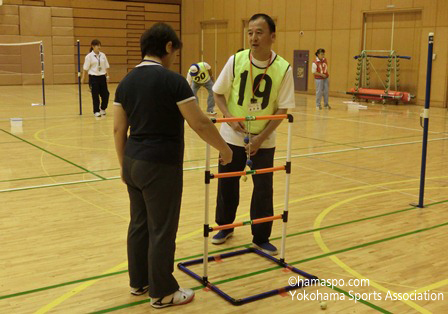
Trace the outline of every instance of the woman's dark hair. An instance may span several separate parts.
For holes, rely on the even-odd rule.
[[[172,27],[164,23],[157,23],[143,33],[140,39],[140,45],[142,57],[143,59],[145,55],[149,55],[156,56],[161,58],[168,54],[166,50],[166,44],[171,41],[172,43],[172,47],[177,50],[182,48],[182,43],[175,32]]]
[[[320,48],[316,51],[315,55],[318,56],[319,53],[325,53],[325,49],[321,48]]]
[[[91,43],[90,52],[94,51],[93,50],[93,46],[101,45],[101,44],[100,40],[96,39],[92,40]]]
[[[270,31],[270,33],[275,33],[276,31],[276,26],[274,21],[269,15],[261,13],[259,13],[254,15],[249,19],[249,23],[250,22],[257,20],[259,18],[263,18],[267,23],[269,27]]]

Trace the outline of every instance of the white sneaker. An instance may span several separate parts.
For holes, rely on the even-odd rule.
[[[106,111],[101,109],[100,112],[100,114],[104,116],[105,114],[106,116]]]
[[[100,112],[95,112],[94,115],[96,117],[101,117],[101,116]]]
[[[178,305],[182,305],[186,304],[190,302],[194,299],[195,294],[193,290],[188,288],[179,288],[179,290],[168,296],[167,296],[160,298],[152,298],[150,303],[152,307],[157,308],[161,308]]]
[[[143,287],[138,288],[130,287],[130,292],[132,295],[139,296],[144,294],[148,291],[149,287],[148,285]]]

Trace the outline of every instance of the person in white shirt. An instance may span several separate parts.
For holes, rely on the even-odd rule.
[[[106,55],[100,51],[101,49],[101,43],[98,39],[94,39],[91,43],[90,53],[86,55],[83,67],[83,72],[81,80],[83,84],[88,73],[89,79],[89,85],[91,89],[94,116],[99,117],[106,114],[109,98],[109,93],[107,83],[109,80],[109,69],[110,67]],[[100,104],[100,96],[101,98],[101,107]]]
[[[216,115],[214,108],[215,104],[213,94],[213,76],[212,72],[211,67],[208,63],[204,62],[199,62],[191,65],[188,72],[187,77],[187,82],[191,87],[198,103],[199,101],[197,94],[198,90],[202,87],[206,88],[208,92],[207,105],[207,113],[211,115]]]
[[[275,40],[275,24],[271,17],[265,14],[255,14],[249,21],[248,33],[250,45],[250,49],[241,51],[230,57],[215,83],[213,89],[216,103],[225,118],[263,115],[286,114],[288,109],[295,107],[294,90],[292,70],[288,62],[271,50],[272,45]],[[275,130],[282,120],[222,123],[220,132],[233,151],[233,157],[232,162],[224,166],[219,164],[219,172],[243,171],[246,164],[254,169],[268,168],[273,166],[275,147]],[[218,179],[218,189],[216,213],[216,224],[221,225],[233,223],[239,203],[239,177]],[[273,215],[273,173],[252,175],[254,185],[250,211],[251,219],[261,218]],[[278,254],[276,247],[269,242],[273,222],[252,225],[253,243],[255,247],[270,255]],[[233,229],[226,229],[218,232],[212,239],[212,244],[221,244],[233,235]],[[245,143],[250,139],[250,145]]]

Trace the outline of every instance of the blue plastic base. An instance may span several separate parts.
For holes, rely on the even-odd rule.
[[[203,263],[203,258],[194,260],[178,263],[178,268],[186,273],[198,281],[206,287],[215,292],[227,301],[234,305],[241,305],[258,300],[296,289],[301,288],[306,281],[302,281],[298,284],[284,287],[240,299],[236,299],[230,296],[216,286],[209,282],[207,278],[202,277],[187,268],[189,266]],[[311,285],[313,281],[319,278],[289,265],[283,261],[275,258],[255,248],[249,248],[237,251],[214,256],[209,256],[208,259],[209,262],[240,255],[248,253],[255,253],[276,263],[281,266],[310,280]]]

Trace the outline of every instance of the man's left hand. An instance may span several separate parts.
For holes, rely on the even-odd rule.
[[[246,153],[248,153],[251,155],[249,156],[254,156],[256,154],[260,147],[262,143],[262,141],[259,136],[260,135],[253,135],[255,136],[251,136],[250,143],[250,145],[248,144],[245,145]],[[249,150],[249,145],[250,147],[250,153]]]

